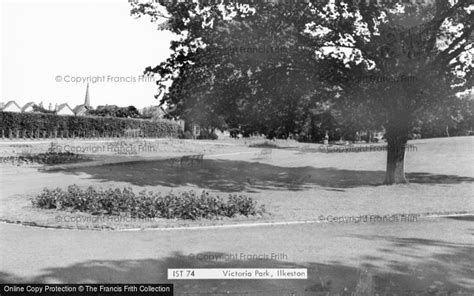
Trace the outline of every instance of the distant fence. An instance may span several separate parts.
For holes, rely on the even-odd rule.
[[[368,145],[348,146],[336,145],[334,146],[320,146],[318,149],[319,152],[328,153],[340,153],[361,152],[370,152],[383,151],[387,151],[387,145]],[[404,147],[406,152],[413,151],[417,151],[417,147],[416,146],[411,144],[408,144],[400,148]]]

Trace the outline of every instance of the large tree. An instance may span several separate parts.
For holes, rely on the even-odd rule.
[[[318,61],[314,59],[314,40],[302,33],[311,15],[306,11],[309,7],[275,6],[262,3],[254,5],[253,10],[247,5],[233,4],[213,6],[205,6],[189,3],[167,4],[166,9],[169,15],[164,15],[151,3],[137,4],[131,12],[135,15],[148,14],[157,19],[159,15],[169,20],[161,28],[167,28],[181,37],[171,43],[173,54],[168,60],[155,67],[148,67],[146,72],[156,74],[163,78],[159,84],[164,93],[161,97],[161,103],[165,103],[174,111],[170,114],[199,124],[204,127],[211,126],[216,127],[239,128],[246,134],[257,132],[272,136],[283,137],[300,131],[310,109],[314,109],[316,102],[323,100],[325,91],[318,77]],[[173,80],[171,86],[167,89],[167,82]]]
[[[340,111],[351,121],[368,128],[385,127],[388,146],[385,184],[405,183],[404,165],[405,147],[409,134],[419,119],[427,114],[448,108],[452,105],[456,93],[472,87],[473,51],[472,42],[472,7],[467,0],[450,1],[438,0],[432,5],[403,5],[352,4],[312,1],[307,4],[280,5],[271,3],[262,3],[253,5],[235,4],[204,5],[189,2],[160,6],[154,3],[133,3],[132,15],[150,15],[154,21],[166,19],[160,26],[177,34],[181,37],[171,44],[173,55],[159,66],[146,68],[148,73],[159,74],[161,90],[166,90],[167,81],[173,80],[171,86],[161,98],[179,116],[216,127],[241,125],[270,134],[276,132],[286,134],[303,129],[311,112],[321,106]],[[272,52],[248,52],[252,49],[268,49]]]
[[[385,183],[390,184],[407,182],[404,171],[405,146],[410,132],[418,119],[429,113],[447,109],[457,104],[454,94],[473,87],[473,47],[472,40],[473,22],[473,6],[469,0],[449,1],[439,0],[425,5],[413,4],[374,5],[362,6],[339,4],[328,4],[324,10],[314,10],[315,21],[308,25],[307,33],[320,40],[325,40],[325,44],[315,50],[318,58],[344,64],[344,69],[334,72],[332,77],[353,78],[340,80],[339,87],[342,91],[338,100],[349,103],[361,103],[372,114],[377,114],[375,119],[385,127],[388,145],[387,164]]]

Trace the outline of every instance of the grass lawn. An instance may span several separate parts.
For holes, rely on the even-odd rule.
[[[223,224],[256,221],[275,221],[318,220],[320,216],[384,215],[395,214],[419,214],[447,212],[474,212],[473,192],[474,172],[473,137],[448,138],[416,140],[409,143],[417,146],[417,151],[407,152],[406,170],[410,185],[383,186],[386,152],[336,153],[331,154],[308,152],[309,144],[299,144],[286,149],[269,149],[251,148],[241,144],[215,146],[203,141],[175,143],[168,152],[181,148],[183,154],[201,152],[205,154],[203,163],[199,165],[177,166],[173,161],[152,159],[165,154],[149,152],[137,162],[73,168],[61,171],[39,171],[35,168],[1,166],[1,194],[0,219],[15,221],[26,221],[51,226],[86,227],[109,227],[116,228]],[[242,192],[264,204],[269,214],[258,218],[240,218],[214,221],[184,221],[160,219],[147,222],[108,222],[76,224],[57,221],[57,215],[80,215],[61,212],[35,209],[31,207],[31,198],[45,187],[65,187],[75,183],[81,186],[118,187],[130,186],[138,191],[144,189],[162,191],[195,189],[212,191],[217,193]]]

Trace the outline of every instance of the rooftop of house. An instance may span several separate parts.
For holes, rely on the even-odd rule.
[[[71,110],[72,110],[68,104],[67,103],[63,103],[63,104],[58,105],[57,111],[61,110],[66,107],[70,109]]]
[[[21,110],[21,107],[13,100],[11,100],[9,101],[2,106],[1,105],[2,109],[2,110],[12,105],[16,106],[17,108]]]
[[[22,111],[25,111],[28,107],[32,107],[35,103],[33,102],[29,102],[22,107]]]

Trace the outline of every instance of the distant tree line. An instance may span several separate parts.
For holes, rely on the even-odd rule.
[[[164,118],[165,112],[162,107],[156,106],[150,106],[143,108],[140,112],[135,106],[131,105],[127,107],[120,107],[116,105],[100,105],[96,108],[89,108],[85,115],[104,117],[128,118],[145,119],[150,119],[154,121],[157,121]],[[44,107],[42,103],[32,105],[33,112],[40,113],[50,114],[54,114],[56,111],[50,107],[50,109]]]
[[[142,118],[142,115],[137,108],[133,106],[123,107],[119,107],[115,105],[104,105],[106,106],[99,105],[96,109],[92,109],[88,110],[88,115],[95,116],[107,117],[128,118],[138,118],[136,119]]]

